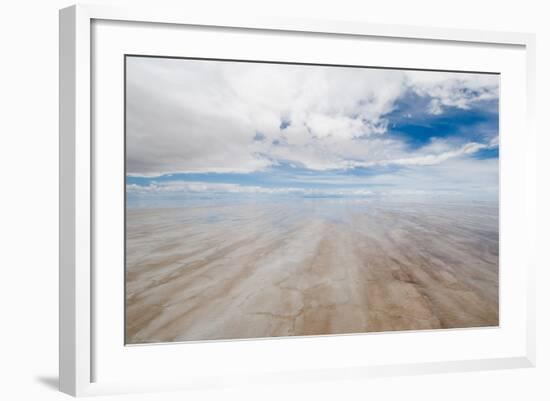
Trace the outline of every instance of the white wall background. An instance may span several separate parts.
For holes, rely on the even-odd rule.
[[[0,312],[0,398],[8,400],[54,400],[68,398],[57,392],[57,288],[58,237],[58,9],[73,3],[65,0],[3,0],[0,4]],[[538,304],[538,366],[532,369],[372,379],[355,382],[342,381],[267,388],[243,388],[197,393],[172,393],[110,397],[105,399],[154,400],[188,399],[213,400],[223,399],[256,400],[296,399],[341,400],[371,399],[474,400],[484,399],[507,400],[548,400],[550,375],[550,323],[549,258],[544,252],[550,241],[549,187],[550,175],[548,125],[550,54],[550,26],[544,1],[449,0],[337,0],[324,2],[311,0],[227,1],[158,1],[149,1],[160,8],[175,3],[193,10],[227,14],[249,13],[253,15],[270,15],[364,21],[369,22],[531,32],[537,33],[537,74],[538,188]],[[133,2],[121,0],[96,0],[97,3],[124,4]]]

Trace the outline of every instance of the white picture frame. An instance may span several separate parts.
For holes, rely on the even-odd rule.
[[[185,9],[169,10],[150,8],[114,8],[107,6],[79,5],[60,10],[60,327],[60,391],[76,396],[112,393],[212,387],[252,382],[285,382],[440,372],[529,367],[535,364],[534,263],[530,247],[534,247],[535,221],[535,136],[533,125],[535,76],[534,71],[535,37],[530,34],[369,24],[359,22],[301,20],[281,18],[228,19],[217,16],[188,14]],[[523,275],[516,282],[522,301],[518,312],[521,322],[512,341],[517,347],[509,352],[504,352],[508,339],[492,353],[473,353],[465,358],[423,361],[411,356],[407,362],[361,363],[361,354],[354,360],[328,362],[318,368],[305,365],[289,371],[283,362],[273,371],[259,369],[259,373],[243,370],[231,375],[221,370],[211,377],[200,372],[183,377],[148,377],[146,373],[134,381],[130,373],[125,377],[113,375],[99,381],[95,358],[106,350],[96,330],[98,319],[93,299],[94,291],[102,282],[93,271],[97,258],[94,248],[97,217],[94,193],[98,185],[95,179],[99,153],[104,149],[93,140],[94,113],[92,77],[96,62],[93,51],[105,41],[92,42],[93,24],[98,21],[136,22],[172,26],[240,30],[253,34],[257,32],[317,35],[344,38],[382,38],[388,41],[408,40],[445,45],[459,45],[464,47],[491,46],[518,50],[513,56],[520,67],[514,74],[525,74],[524,80],[513,82],[524,96],[518,100],[525,109],[515,122],[524,128],[523,146],[516,146],[512,136],[507,137],[509,154],[518,158],[503,157],[501,162],[517,168],[515,172],[501,176],[501,183],[510,181],[509,193],[523,192],[513,201],[520,210],[511,224],[522,231],[523,242],[512,253],[526,255],[518,269]],[[324,348],[323,341],[331,343],[330,347],[340,347],[346,342],[361,346],[362,336],[336,336],[329,339],[303,339],[239,342],[239,348],[229,349],[231,341],[185,349],[191,360],[206,355],[235,355],[246,347],[254,347],[253,352],[270,355],[291,346],[291,353],[304,349],[313,354]],[[490,341],[495,331],[488,334],[461,330],[465,343],[487,335],[485,341]],[[159,361],[170,357],[166,351],[171,345],[151,345],[163,350],[151,360]],[[433,334],[448,338],[457,335],[455,331]],[[138,351],[130,358],[134,363],[140,360],[143,351]],[[432,340],[417,332],[420,344]],[[373,341],[381,341],[385,333],[368,337]],[[501,300],[511,294],[503,291]],[[402,336],[401,341],[409,341],[410,337]],[[112,360],[108,363],[129,363]]]

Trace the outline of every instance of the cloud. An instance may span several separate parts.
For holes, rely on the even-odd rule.
[[[269,188],[258,186],[246,186],[230,183],[193,182],[179,181],[170,181],[161,183],[153,182],[146,185],[129,184],[125,187],[128,194],[149,194],[172,193],[203,193],[207,192],[214,193],[262,193],[271,194],[280,192],[289,193],[299,189],[289,188]]]
[[[436,115],[441,114],[446,107],[456,107],[462,109],[468,109],[477,102],[498,99],[499,93],[499,81],[497,76],[485,74],[453,74],[437,72],[429,73],[412,71],[407,73],[409,85],[414,92],[420,96],[426,96],[431,98],[428,108],[429,113]]]
[[[325,188],[277,187],[250,186],[231,183],[221,183],[178,181],[168,181],[160,183],[153,182],[145,185],[129,184],[126,187],[126,192],[130,195],[157,195],[178,193],[181,194],[206,193],[229,194],[249,194],[260,195],[264,194],[273,195],[277,194],[284,195],[294,194],[301,195],[315,195],[324,196],[328,195],[362,196],[371,195],[375,192],[365,188],[341,188],[337,189]]]
[[[366,199],[417,196],[429,197],[436,196],[447,196],[494,200],[498,195],[498,180],[499,168],[497,159],[468,159],[459,157],[448,159],[437,164],[410,165],[378,174],[354,175],[325,172],[321,174],[288,176],[280,186],[251,185],[203,181],[190,181],[180,177],[173,180],[159,182],[151,180],[141,184],[127,184],[126,191],[130,205],[152,206],[181,204],[182,200],[224,199],[233,196],[265,199],[274,197],[349,198],[349,197]]]
[[[487,145],[478,143],[468,143],[459,148],[436,154],[429,154],[406,158],[377,162],[376,165],[386,165],[390,164],[397,165],[431,165],[438,164],[449,159],[475,153],[482,149],[489,147]]]
[[[376,185],[380,185],[380,190],[387,192],[385,188],[390,188],[393,192],[398,191],[417,190],[432,194],[443,193],[454,193],[461,196],[472,197],[479,199],[486,197],[498,198],[499,168],[498,159],[469,159],[468,158],[451,158],[437,164],[419,165],[410,165],[389,174],[376,175],[369,177],[368,181],[372,188],[376,188]]]
[[[498,98],[498,77],[489,75],[287,65],[130,57],[127,62],[127,172],[134,176],[158,176],[170,173],[188,172],[247,173],[265,170],[286,163],[318,171],[380,165],[429,165],[472,153],[474,148],[486,144],[447,144],[436,150],[433,144],[411,151],[405,141],[388,135],[388,114],[395,109],[397,101],[410,91],[430,99],[428,112],[435,115],[450,107],[468,109],[478,102]]]

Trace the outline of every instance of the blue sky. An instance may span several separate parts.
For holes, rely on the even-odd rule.
[[[495,75],[266,64],[131,57],[127,62],[127,189],[129,204],[161,204],[163,199],[187,199],[198,195],[219,196],[391,196],[410,193],[437,194],[449,193],[482,198],[498,194],[498,112],[499,76]]]

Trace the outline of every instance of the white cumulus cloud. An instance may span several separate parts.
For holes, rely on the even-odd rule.
[[[436,115],[447,107],[469,108],[476,101],[497,98],[499,77],[487,75],[291,65],[129,57],[127,62],[127,170],[129,175],[150,176],[181,172],[254,172],[284,162],[316,170],[343,169],[357,166],[384,165],[433,164],[466,154],[477,146],[481,148],[484,144],[468,144],[453,148],[446,146],[436,152],[432,145],[411,152],[403,141],[386,135],[388,128],[387,114],[394,110],[396,101],[408,91],[432,98],[428,111]]]

